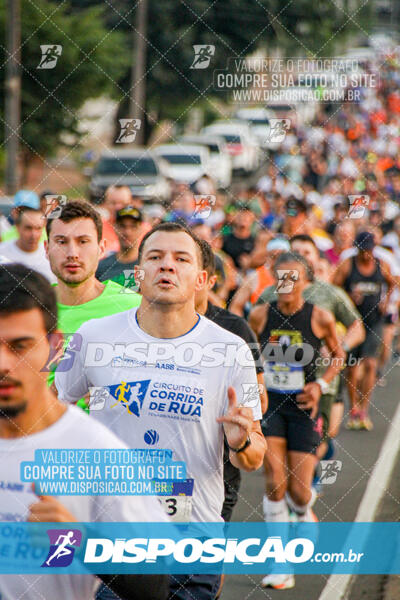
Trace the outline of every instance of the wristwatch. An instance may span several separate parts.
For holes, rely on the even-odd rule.
[[[321,395],[323,395],[327,393],[329,389],[329,383],[327,383],[323,378],[319,378],[314,382],[317,383],[320,387],[321,391]]]
[[[247,439],[241,447],[237,448],[232,448],[232,447],[228,445],[229,450],[233,451],[231,452],[239,453],[243,451],[247,448],[248,448],[251,443],[251,439],[249,435],[248,434]]]

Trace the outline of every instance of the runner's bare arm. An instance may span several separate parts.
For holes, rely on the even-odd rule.
[[[252,329],[258,338],[264,328],[267,321],[269,305],[264,303],[263,305],[259,305],[254,308],[250,313],[249,318],[249,324]]]
[[[350,267],[351,263],[349,258],[341,263],[339,265],[335,271],[334,271],[332,283],[337,286],[342,287],[350,271]]]
[[[357,346],[363,342],[365,338],[365,329],[363,324],[360,319],[356,319],[348,328],[344,337],[342,341],[342,347],[344,343],[349,348],[353,348]]]
[[[262,433],[259,421],[254,421],[253,416],[253,412],[251,408],[237,404],[236,392],[233,387],[228,387],[229,410],[223,417],[217,418],[217,422],[222,423],[224,427],[225,433],[229,447],[237,452],[230,450],[230,460],[233,465],[238,468],[247,471],[252,471],[256,470],[262,466],[266,447],[265,439]],[[250,444],[241,452],[236,451],[245,445],[249,438]]]
[[[234,295],[229,306],[229,311],[239,316],[243,317],[245,304],[249,301],[254,288],[254,283],[255,279],[254,274],[245,278],[242,284]]]
[[[264,373],[257,373],[257,380],[259,385],[262,386],[260,389],[261,390],[260,395],[261,410],[263,415],[264,415],[268,408],[268,398],[264,382]]]
[[[387,313],[388,303],[391,295],[394,290],[399,284],[399,278],[394,276],[393,275],[389,264],[382,260],[380,261],[381,269],[382,273],[386,283],[387,287],[384,298],[381,301],[380,305],[380,309],[381,313],[385,315]]]
[[[331,355],[330,365],[322,377],[328,383],[339,373],[344,365],[346,355],[337,337],[336,324],[334,317],[330,312],[315,305],[312,318],[312,326],[313,330],[317,336],[323,339]]]

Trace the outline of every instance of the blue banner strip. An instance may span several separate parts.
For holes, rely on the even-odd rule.
[[[70,523],[28,523],[0,522],[0,574],[99,573],[217,573],[256,574],[275,573],[316,574],[400,574],[400,523],[272,523],[200,523],[180,524],[160,523]]]

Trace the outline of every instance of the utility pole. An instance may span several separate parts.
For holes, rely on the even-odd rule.
[[[129,114],[130,117],[141,120],[141,126],[137,133],[134,143],[136,145],[143,145],[144,141],[145,116],[146,90],[146,80],[145,76],[147,43],[146,39],[147,33],[147,24],[148,0],[139,0],[136,10],[136,21],[133,39],[133,49],[131,75],[131,84]]]
[[[18,185],[18,159],[20,116],[21,85],[20,64],[20,46],[21,40],[20,17],[20,0],[7,0],[6,37],[7,37],[6,46],[7,57],[5,81],[5,132],[6,166],[5,177],[6,193],[12,195],[17,191]]]

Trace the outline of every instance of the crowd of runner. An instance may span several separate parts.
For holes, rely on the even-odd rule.
[[[311,126],[293,125],[277,150],[268,154],[261,177],[250,187],[242,182],[236,192],[214,189],[212,180],[195,188],[174,181],[170,205],[147,204],[118,182],[107,189],[102,203],[94,207],[83,199],[48,205],[48,198],[56,196],[55,191],[18,191],[10,217],[0,217],[0,290],[6,296],[6,285],[18,290],[31,271],[38,272],[52,284],[57,297],[58,327],[68,338],[79,332],[83,353],[89,341],[103,341],[131,343],[170,338],[175,345],[183,335],[186,343],[194,341],[230,343],[241,341],[251,346],[252,375],[243,367],[160,373],[152,366],[133,376],[127,365],[95,370],[76,358],[70,368],[59,369],[48,377],[49,400],[76,403],[130,447],[140,447],[145,431],[162,430],[160,447],[172,447],[178,460],[185,460],[197,487],[197,501],[165,504],[167,515],[176,520],[230,521],[239,495],[240,469],[251,471],[264,465],[266,485],[262,502],[266,522],[315,521],[317,517],[312,508],[319,493],[319,462],[334,457],[334,441],[342,426],[367,432],[374,428],[369,409],[374,402],[375,385],[384,386],[400,352],[396,339],[400,300],[400,70],[389,61],[381,67],[379,89],[361,89],[361,102],[321,106]],[[159,425],[162,404],[145,414],[140,377],[152,378],[202,388],[215,402],[215,410],[193,411],[190,426],[181,416]],[[212,599],[222,584],[218,576],[175,576],[170,584],[169,598]],[[120,384],[116,401],[124,415],[116,424],[107,411],[91,410],[90,388]],[[18,421],[19,410],[6,412],[9,368],[0,363],[0,413]],[[261,584],[278,589],[294,587],[294,575],[267,573]],[[257,387],[257,402],[247,406],[238,391],[245,382]],[[104,578],[97,599],[116,598]],[[134,438],[125,411],[141,418]],[[136,385],[136,404],[128,403],[126,391]],[[0,320],[14,310],[2,301]],[[165,307],[170,301],[178,308],[166,319]],[[44,279],[27,284],[27,289],[43,286]],[[20,310],[32,310],[36,304],[22,303]],[[3,439],[14,435],[0,431],[0,453]],[[101,328],[92,320],[101,318]],[[174,357],[168,368],[175,370]],[[37,505],[29,514],[41,511]]]

